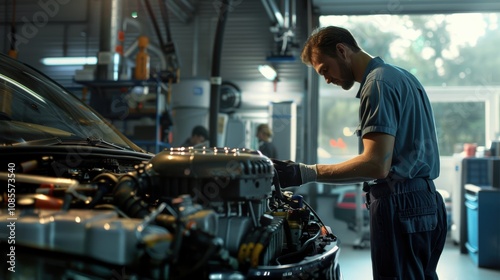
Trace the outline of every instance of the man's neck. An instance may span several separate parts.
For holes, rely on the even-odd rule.
[[[355,81],[359,82],[360,84],[362,80],[366,69],[369,63],[373,58],[372,56],[365,52],[361,50],[361,51],[352,54],[351,58],[352,64],[352,69],[354,76]]]

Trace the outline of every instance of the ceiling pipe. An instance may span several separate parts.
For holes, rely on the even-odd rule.
[[[149,1],[150,0],[143,0],[143,4],[144,3],[152,24],[153,24],[153,28],[157,36],[158,42],[159,40],[159,45],[163,47],[165,45],[163,39],[159,25],[152,7]]]
[[[192,76],[194,77],[198,76],[198,67],[199,61],[198,63],[199,55],[199,29],[200,22],[199,17],[195,17],[193,27],[194,25],[193,40],[193,48],[192,55],[193,53],[192,64]]]
[[[283,13],[277,5],[275,0],[262,0],[262,3],[272,23],[270,30],[274,35],[275,43],[281,43],[281,46],[276,46],[278,47],[276,55],[281,56],[287,56],[288,48],[291,38],[295,36],[296,20],[296,4],[297,6],[296,0],[282,0],[281,2],[283,5]]]
[[[180,0],[181,3],[192,13],[194,13],[195,9],[195,7],[189,2],[191,1],[185,0]],[[170,0],[173,2],[176,2],[172,0]]]
[[[122,3],[118,0],[101,0],[101,11],[99,51],[98,60],[96,71],[97,80],[117,80],[117,67],[114,56],[118,40],[118,31],[120,30],[122,22]]]
[[[279,29],[284,27],[284,19],[282,14],[280,10],[277,6],[274,0],[262,0],[262,3],[272,23],[278,25]]]
[[[289,0],[284,0],[284,20],[283,27],[284,29],[288,29],[290,26],[290,5]]]
[[[170,0],[169,1],[165,1],[165,6],[168,3],[170,11],[183,23],[187,23],[191,20],[193,16],[194,8],[188,1],[182,1],[183,7],[180,6],[175,2],[177,1]],[[185,7],[188,9],[182,8],[184,7]]]
[[[125,32],[129,31],[128,30],[128,26],[131,25],[135,27],[140,35],[143,35],[143,27],[140,21],[136,19],[128,17],[123,18],[122,29]]]
[[[210,100],[209,123],[209,142],[210,146],[215,147],[217,146],[218,117],[220,104],[220,99],[219,99],[222,80],[220,76],[221,55],[222,53],[223,37],[226,23],[229,9],[229,2],[232,0],[223,0],[220,4],[218,16],[218,23],[216,31],[213,49],[212,63],[210,83],[211,83]]]

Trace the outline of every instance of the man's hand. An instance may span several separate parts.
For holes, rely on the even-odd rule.
[[[289,160],[285,161],[278,160],[272,159],[274,166],[276,174],[274,175],[278,177],[280,186],[282,188],[284,188],[302,185],[302,179],[301,172],[299,164]]]

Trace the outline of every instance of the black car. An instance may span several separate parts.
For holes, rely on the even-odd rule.
[[[0,263],[0,279],[313,279],[342,279],[338,263],[339,250],[337,237],[300,195],[281,190],[271,160],[256,150],[211,147],[196,148],[172,148],[153,154],[146,152],[132,142],[77,97],[37,70],[5,55],[0,55],[0,180],[2,184],[0,202],[0,247],[7,260]]]

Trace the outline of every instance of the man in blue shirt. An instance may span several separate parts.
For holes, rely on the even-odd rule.
[[[281,187],[298,186],[312,181],[343,184],[365,182],[370,213],[370,236],[373,279],[399,279],[403,280],[418,279],[438,279],[436,267],[444,246],[447,232],[446,215],[443,200],[432,181],[439,176],[439,154],[433,112],[425,90],[419,81],[411,74],[405,70],[385,63],[381,58],[373,57],[361,49],[350,32],[343,28],[331,26],[315,30],[305,43],[301,56],[303,62],[311,67],[328,82],[339,86],[348,91],[357,81],[361,85],[356,97],[360,99],[359,117],[360,121],[360,135],[363,149],[360,154],[344,162],[336,164],[318,164],[310,165],[288,161],[273,160]]]

